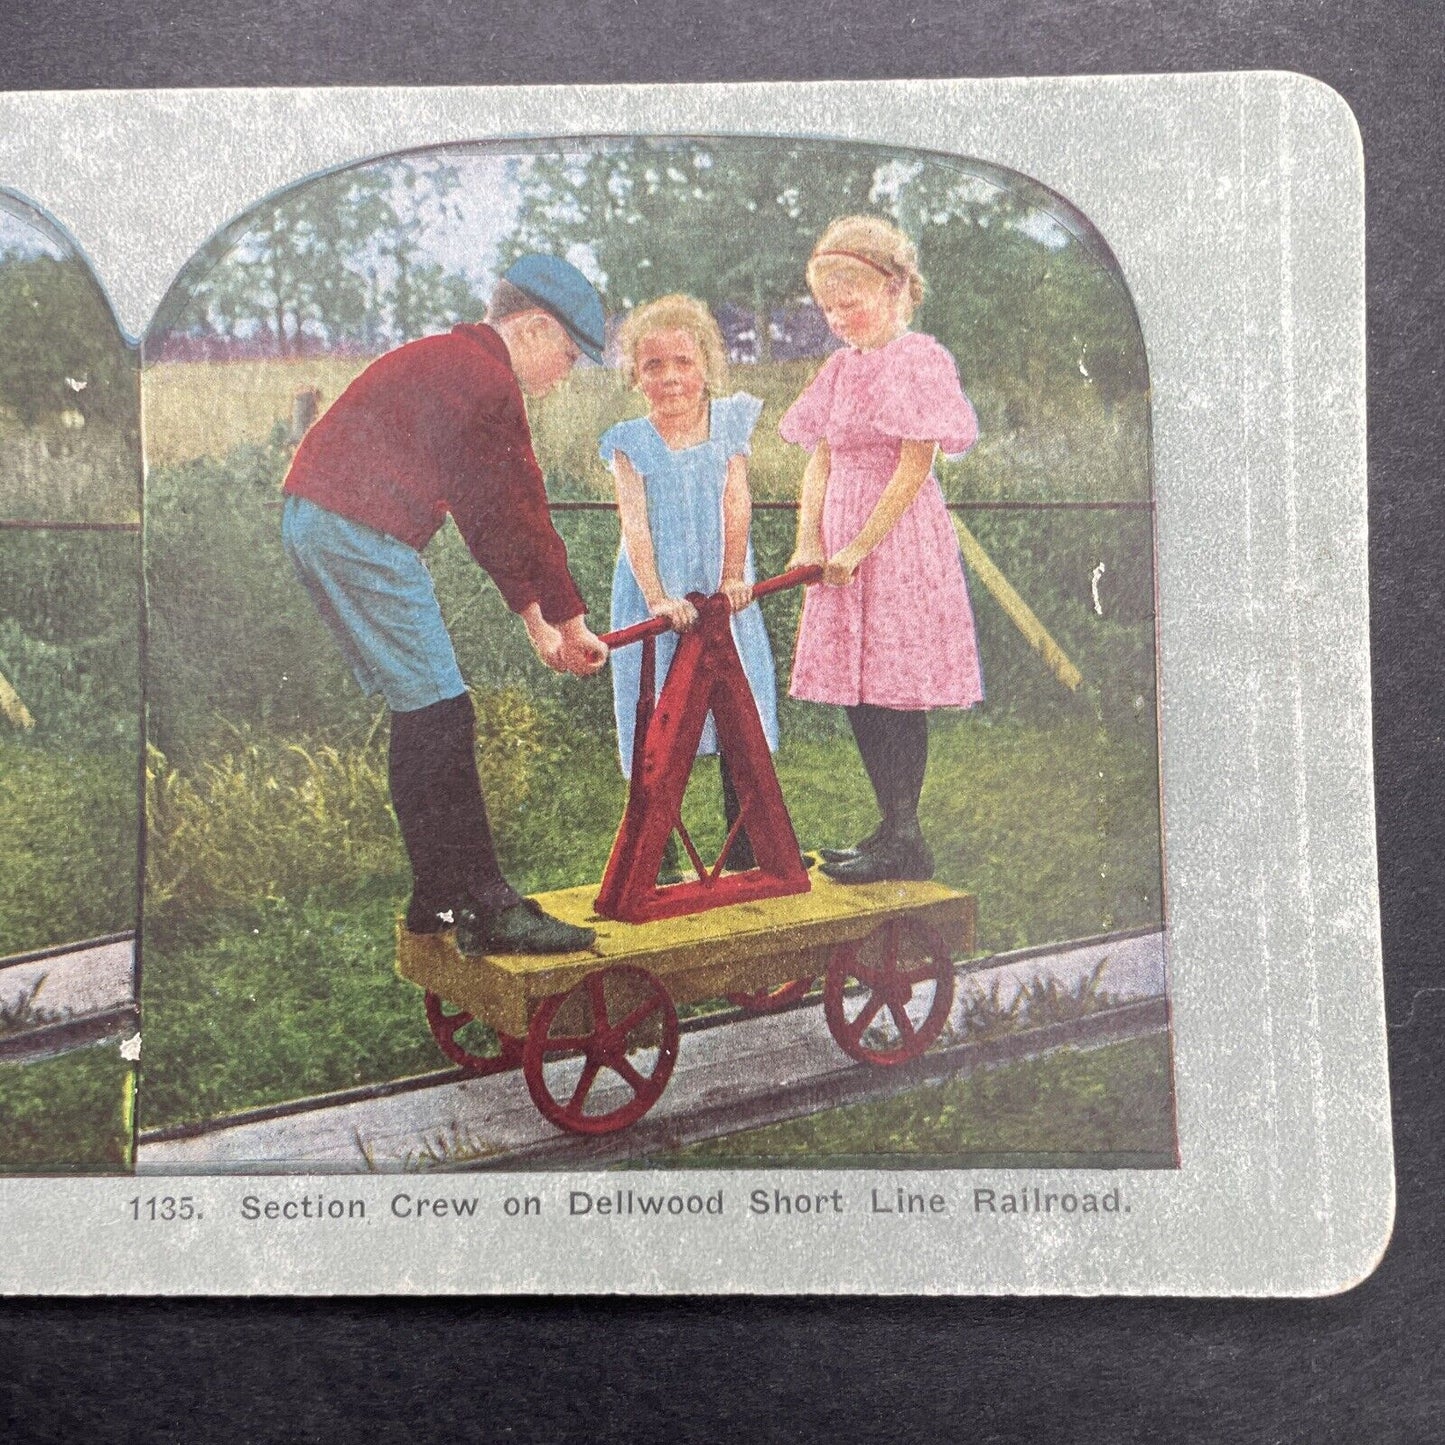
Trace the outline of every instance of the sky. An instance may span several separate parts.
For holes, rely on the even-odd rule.
[[[375,164],[395,165],[398,159],[408,160],[423,172],[438,162],[454,169],[459,183],[440,203],[421,188],[424,199],[419,205],[399,172],[392,198],[400,215],[415,214],[413,235],[422,260],[438,263],[444,272],[462,275],[480,299],[489,296],[496,279],[501,251],[515,231],[521,204],[519,181],[532,161],[524,147],[509,154],[486,148],[446,147],[402,157],[379,158]],[[926,168],[922,160],[890,159],[879,164],[872,193],[872,203],[890,211],[910,181]],[[1056,250],[1070,244],[1070,232],[1044,208],[1032,207],[1020,215],[1015,213],[1007,223],[1047,249]],[[1002,189],[994,179],[959,171],[950,194],[953,206],[988,206]],[[566,257],[605,290],[606,280],[589,246],[571,247]],[[396,262],[383,248],[376,248],[367,264],[384,287],[392,284]],[[28,235],[32,245],[41,244],[37,234],[0,213],[0,246],[9,233]]]
[[[23,220],[8,209],[6,198],[0,196],[0,252],[19,253],[26,256],[47,255],[58,259],[67,253],[67,249],[45,232]]]
[[[513,231],[520,203],[515,177],[518,166],[526,166],[526,158],[454,151],[443,153],[447,162],[458,169],[460,184],[449,199],[459,213],[453,220],[431,213],[423,216],[419,237],[424,253],[448,270],[463,273],[484,295],[496,275],[495,264],[499,250]],[[1011,225],[1054,251],[1068,244],[1070,234],[1045,210],[1032,208]],[[922,169],[922,164],[891,161],[880,167],[873,194],[875,201],[887,206],[904,184]],[[983,199],[998,189],[993,182],[972,177],[959,185],[959,199]],[[567,258],[598,281],[595,262],[586,247],[576,247]]]
[[[487,155],[468,155],[451,152],[444,158],[458,169],[461,184],[449,199],[460,213],[455,220],[444,221],[434,215],[424,216],[419,239],[426,254],[449,271],[459,272],[481,287],[495,278],[494,265],[499,248],[514,228],[519,202],[518,192],[508,176],[510,158]]]

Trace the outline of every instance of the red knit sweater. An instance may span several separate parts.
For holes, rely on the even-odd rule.
[[[524,402],[501,337],[491,327],[469,324],[403,345],[377,359],[358,376],[308,432],[293,458],[283,490],[396,538],[421,551],[451,513],[475,560],[492,576],[510,609],[519,612],[536,601],[545,619],[556,624],[587,611],[568,569],[565,546],[552,525],[542,474],[534,456]]]

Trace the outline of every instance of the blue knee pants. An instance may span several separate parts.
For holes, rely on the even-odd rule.
[[[329,511],[302,497],[286,496],[282,526],[283,545],[299,577],[337,641],[360,686],[368,694],[381,693],[392,712],[411,712],[460,695],[466,690],[428,571],[418,551],[395,538]]]

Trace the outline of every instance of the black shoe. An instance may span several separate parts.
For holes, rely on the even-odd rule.
[[[853,861],[871,851],[883,840],[885,826],[881,823],[867,837],[851,847],[838,849],[823,848],[817,851],[825,863],[833,864]]]
[[[464,955],[525,953],[530,954],[557,954],[581,951],[590,947],[596,939],[595,930],[575,926],[546,914],[534,900],[525,897],[519,903],[500,909],[481,909],[465,905],[457,910],[456,948]]]
[[[933,877],[935,866],[933,855],[921,836],[905,839],[886,839],[869,851],[850,860],[823,864],[822,872],[839,883],[860,884],[891,880],[927,881]]]
[[[446,931],[455,927],[457,922],[456,910],[452,908],[438,908],[412,897],[404,921],[405,930],[415,934],[432,934]]]

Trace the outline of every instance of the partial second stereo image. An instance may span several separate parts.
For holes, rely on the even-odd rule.
[[[129,1169],[138,1033],[135,982],[141,807],[140,645],[141,631],[140,447],[136,363],[85,260],[55,224],[21,198],[0,194],[0,1173],[69,1175]]]

